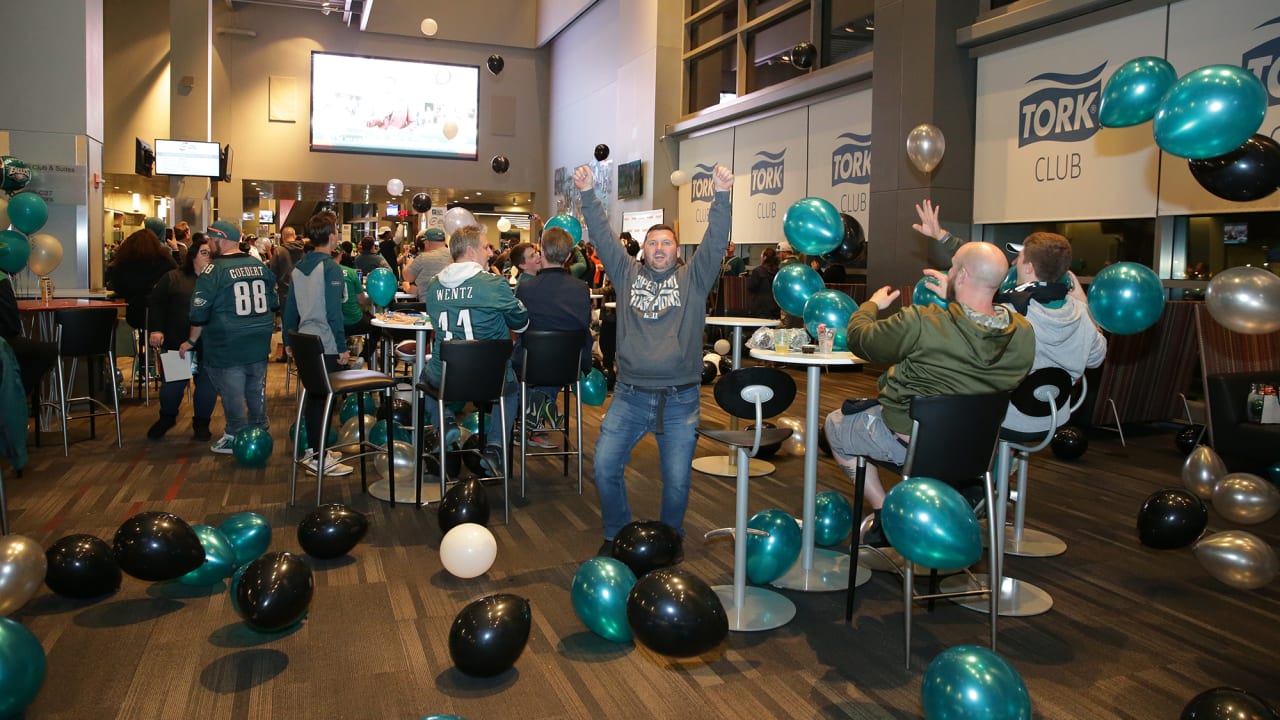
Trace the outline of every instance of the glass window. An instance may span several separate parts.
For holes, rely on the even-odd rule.
[[[724,2],[724,0],[690,0],[689,13],[685,16],[690,15],[716,4]],[[736,0],[730,0],[729,4],[736,6]]]
[[[736,71],[735,64],[736,44],[728,44],[720,48],[687,62],[688,111],[692,113],[718,104],[728,97],[736,97]]]
[[[808,70],[799,69],[791,61],[791,49],[798,43],[808,41],[811,35],[810,13],[805,10],[748,36],[749,56],[752,62],[751,74],[747,79],[747,93],[807,74]]]
[[[709,42],[713,41],[726,33],[733,32],[737,29],[737,10],[736,5],[713,13],[691,24],[688,28],[690,44],[689,49],[696,49]]]
[[[827,39],[826,48],[828,57],[823,65],[828,65],[848,60],[872,51],[874,38],[874,0],[833,0],[828,7],[824,24]]]
[[[795,0],[747,0],[747,9],[748,19],[754,19],[793,2]]]
[[[1073,252],[1072,271],[1082,278],[1090,277],[1106,266],[1123,261],[1132,262],[1154,268],[1155,219],[1141,219],[1030,223],[1023,223],[987,226],[985,238],[1001,247],[1010,242],[1019,243],[1032,232],[1050,232],[1064,235],[1071,243]]]
[[[1233,267],[1244,266],[1262,267],[1274,272],[1280,268],[1280,213],[1249,213],[1186,217],[1186,244],[1185,263],[1180,266],[1175,258],[1175,275],[1181,270],[1180,278],[1207,280],[1223,270]]]

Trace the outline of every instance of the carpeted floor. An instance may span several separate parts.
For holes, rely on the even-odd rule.
[[[36,633],[48,655],[48,678],[25,718],[413,718],[445,712],[468,718],[919,718],[921,678],[930,660],[948,646],[986,643],[986,616],[943,603],[931,614],[916,606],[911,670],[903,669],[902,606],[898,576],[880,571],[861,589],[854,623],[843,623],[844,594],[786,592],[799,610],[793,623],[770,632],[737,634],[703,657],[677,662],[637,646],[613,644],[590,633],[571,610],[568,586],[578,566],[600,545],[600,518],[591,478],[591,452],[602,409],[592,409],[586,420],[586,494],[547,459],[531,463],[527,499],[514,499],[510,524],[491,523],[500,551],[491,572],[472,580],[455,579],[441,568],[435,508],[391,507],[361,493],[357,476],[326,481],[325,502],[344,502],[371,515],[371,533],[348,558],[311,562],[317,588],[306,623],[282,634],[256,634],[239,621],[223,584],[207,590],[127,579],[118,594],[93,602],[68,600],[43,590],[14,617]],[[1144,498],[1157,488],[1178,486],[1181,462],[1168,427],[1130,428],[1127,448],[1111,433],[1094,433],[1090,450],[1079,462],[1061,462],[1045,452],[1033,460],[1029,523],[1062,536],[1070,547],[1065,555],[1049,559],[1010,558],[1006,571],[1039,584],[1055,597],[1052,612],[1038,617],[1002,619],[999,650],[1026,679],[1038,718],[1173,718],[1197,692],[1219,685],[1240,686],[1280,702],[1280,586],[1248,592],[1231,589],[1206,575],[1189,550],[1154,551],[1138,544],[1133,520]],[[303,477],[300,505],[288,508],[288,455],[285,435],[295,407],[283,387],[283,365],[271,365],[273,456],[266,469],[245,469],[191,440],[187,418],[161,443],[144,439],[157,408],[128,403],[122,449],[100,423],[94,440],[82,422],[72,427],[71,458],[48,435],[21,479],[5,468],[11,530],[47,545],[70,533],[91,533],[109,540],[121,522],[138,511],[164,509],[195,523],[216,524],[232,513],[249,510],[266,515],[275,530],[272,549],[299,552],[294,527],[313,504],[314,478]],[[527,647],[513,669],[490,680],[469,678],[452,668],[446,642],[452,618],[468,601],[495,592],[517,593],[533,605],[533,628]],[[703,532],[733,523],[733,480],[694,474],[684,567],[713,584],[730,582],[732,540],[703,540]],[[799,514],[803,457],[778,455],[776,473],[752,482],[751,511],[776,506]],[[656,445],[646,439],[626,469],[635,512],[642,520],[656,516],[659,490]],[[871,394],[875,375],[843,372],[824,377],[822,407],[829,412],[845,397]],[[819,489],[852,490],[828,459],[821,458]],[[1247,528],[1274,545],[1280,540],[1280,519]],[[726,422],[705,387],[704,424]],[[1210,530],[1233,527],[1211,512]],[[803,417],[803,396],[787,414]],[[718,452],[704,440],[698,455]]]

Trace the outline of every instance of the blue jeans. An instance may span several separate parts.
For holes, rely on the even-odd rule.
[[[209,420],[216,405],[218,394],[205,368],[201,368],[193,377],[194,385],[193,395],[193,418],[200,420]],[[186,390],[190,381],[185,380],[164,383],[159,390],[160,416],[177,417]]]
[[[692,462],[697,442],[697,429],[700,419],[700,391],[698,385],[682,389],[669,388],[649,390],[618,382],[600,429],[594,456],[594,477],[600,499],[605,539],[612,539],[632,519],[624,478],[624,468],[629,463],[633,447],[647,434],[653,431],[658,445],[662,484],[660,520],[683,533],[683,521],[688,503]],[[662,433],[657,433],[660,405],[662,409]]]
[[[519,386],[509,365],[508,367],[503,396],[507,417],[506,428],[501,421],[500,408],[496,402],[488,410],[492,421],[486,428],[486,445],[501,448],[506,444],[511,442],[511,426],[517,419],[520,410],[519,399]],[[423,402],[426,421],[434,425],[440,434],[445,432],[440,419],[435,417],[437,404],[428,397]],[[439,388],[440,378],[433,375],[425,369],[421,378],[435,388]],[[456,419],[446,404],[445,415],[447,419],[456,423]]]
[[[222,401],[225,417],[224,434],[234,435],[249,424],[268,430],[265,394],[267,370],[267,360],[244,365],[218,368],[206,366],[201,369],[201,373],[208,373]]]

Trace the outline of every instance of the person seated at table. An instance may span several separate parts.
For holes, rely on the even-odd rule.
[[[763,250],[760,264],[751,270],[748,276],[747,284],[749,315],[753,317],[777,319],[781,316],[781,310],[774,297],[772,285],[780,266],[777,249],[768,247]]]
[[[210,264],[210,250],[206,238],[200,233],[188,247],[183,264],[161,277],[151,292],[150,301],[151,330],[148,340],[150,346],[166,351],[176,351],[191,334],[189,314],[191,296],[194,290],[197,276]],[[160,440],[175,425],[183,397],[190,383],[194,379],[192,439],[199,441],[211,440],[210,420],[217,401],[217,392],[207,372],[203,372],[197,358],[192,377],[163,382],[159,391],[159,417],[146,432],[150,440]],[[198,345],[193,349],[198,357],[199,349]]]
[[[1036,344],[1033,330],[1025,318],[992,301],[1009,267],[1002,251],[988,243],[969,243],[955,253],[947,291],[948,309],[933,304],[908,306],[881,321],[876,318],[900,296],[888,286],[879,289],[851,315],[847,332],[848,349],[868,361],[893,365],[878,378],[878,400],[850,402],[827,416],[824,427],[835,461],[852,480],[855,476],[858,456],[895,465],[904,463],[912,425],[908,407],[913,396],[975,395],[1014,390],[1032,366]],[[886,495],[875,464],[866,465],[865,496],[877,517]],[[877,545],[885,544],[877,522],[863,541]]]
[[[520,242],[510,248],[508,252],[510,262],[512,267],[517,269],[517,274],[514,280],[515,287],[520,287],[522,283],[538,274],[544,267],[548,268],[553,267],[546,263],[543,253],[533,242]]]
[[[423,242],[422,250],[405,271],[403,289],[407,292],[416,293],[420,302],[425,302],[427,288],[436,275],[453,261],[446,240],[445,232],[441,228],[433,227],[422,231],[417,237]]]
[[[389,268],[385,258],[378,252],[374,237],[366,236],[361,240],[359,255],[354,258],[354,268],[367,278],[372,271],[379,268]]]
[[[106,272],[107,283],[114,295],[127,303],[125,316],[127,324],[136,330],[145,329],[150,293],[160,278],[177,267],[171,253],[156,234],[144,227],[128,236],[118,249]],[[145,338],[139,338],[138,352],[147,346]]]

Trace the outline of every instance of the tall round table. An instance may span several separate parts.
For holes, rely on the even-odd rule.
[[[24,334],[34,333],[39,340],[52,343],[57,341],[54,323],[54,312],[106,307],[121,308],[128,306],[126,301],[115,299],[66,298],[40,299],[19,299],[17,305],[20,313],[33,316],[31,331],[27,332],[27,324],[23,323]],[[57,404],[57,391],[53,384],[54,373],[48,373],[41,381],[42,387],[39,392],[43,402],[39,411],[40,430],[45,431],[50,430],[54,412],[52,406]]]
[[[395,314],[382,314],[371,319],[371,326],[388,329],[416,331],[416,336],[413,377],[415,384],[421,376],[426,363],[425,348],[433,327],[425,315],[420,316],[404,315],[405,320],[392,319]],[[421,458],[418,454],[420,423],[416,421],[420,416],[419,396],[415,388],[411,401],[413,421],[411,431],[414,448],[413,468],[411,478],[406,479],[398,472],[396,478],[396,499],[398,503],[416,503],[417,483],[421,481]],[[388,481],[384,479],[369,484],[369,495],[389,501],[391,495]],[[423,486],[423,503],[440,501],[441,496],[439,487],[433,483]]]
[[[850,556],[841,552],[815,547],[815,526],[818,446],[820,390],[821,371],[823,367],[840,366],[859,366],[865,361],[849,352],[817,353],[787,352],[783,353],[770,350],[751,349],[751,357],[778,363],[807,366],[806,396],[802,547],[800,558],[790,570],[771,584],[779,587],[811,592],[847,590]],[[871,570],[860,565],[855,585],[860,585],[870,580]]]
[[[745,327],[775,327],[780,324],[780,320],[740,316],[712,316],[705,319],[707,325],[733,327],[732,369],[737,371],[741,366],[742,330]],[[737,459],[735,453],[724,455],[695,458],[692,463],[693,469],[706,474],[727,477],[737,477]],[[761,459],[751,458],[749,462],[748,477],[755,477],[767,475],[773,472],[775,468],[773,464]],[[730,417],[730,429],[738,429],[738,418]]]

